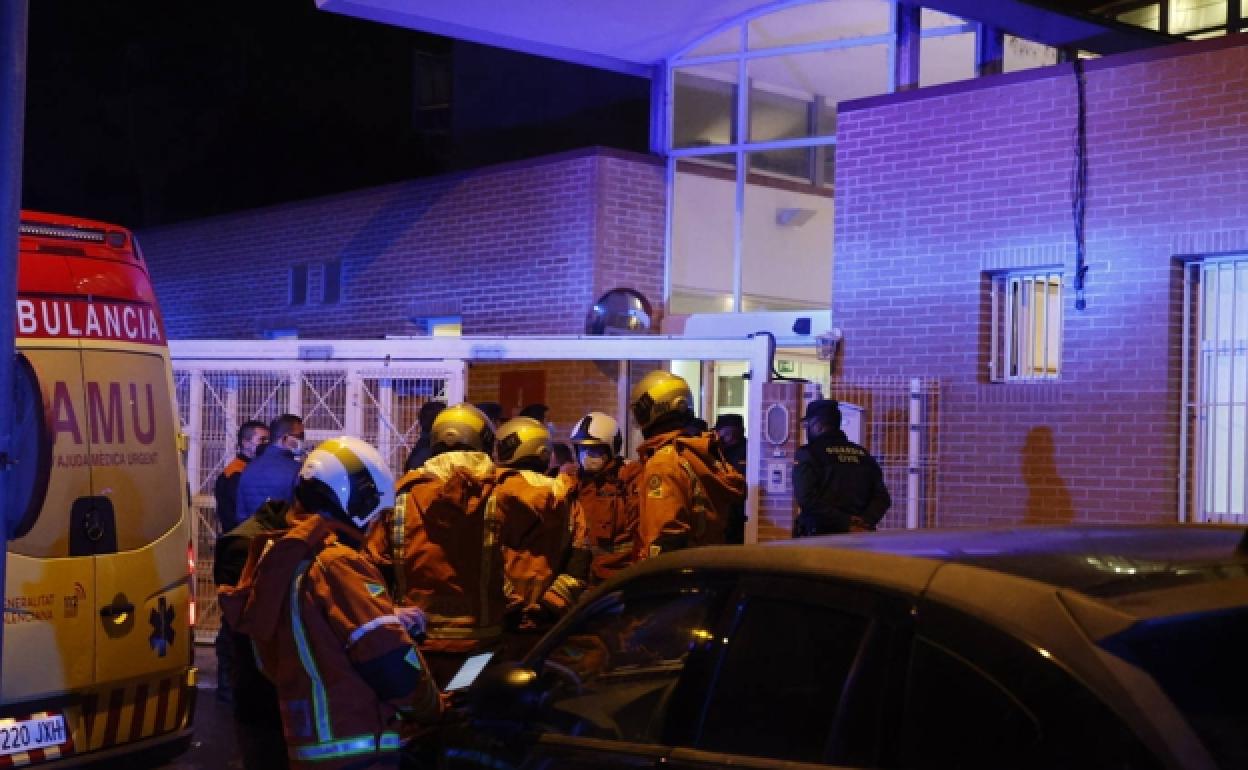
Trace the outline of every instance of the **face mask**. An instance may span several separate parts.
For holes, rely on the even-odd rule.
[[[302,459],[306,452],[306,445],[304,440],[292,436],[290,449],[295,459]]]
[[[578,459],[583,469],[591,473],[599,473],[605,466],[607,461],[606,457],[600,454],[592,454],[586,451],[578,452]]]

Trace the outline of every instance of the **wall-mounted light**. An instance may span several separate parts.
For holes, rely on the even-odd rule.
[[[802,208],[778,208],[776,211],[776,216],[775,220],[777,225],[783,227],[799,227],[805,224],[815,215],[816,211],[812,209]]]

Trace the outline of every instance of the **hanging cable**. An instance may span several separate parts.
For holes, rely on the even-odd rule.
[[[776,368],[775,363],[776,349],[777,345],[775,335],[767,331],[760,331],[755,334],[766,336],[768,340],[768,358],[771,369],[771,380],[798,382],[803,383],[810,383],[809,379],[798,377],[791,377],[780,374]]]
[[[1084,291],[1087,270],[1086,257],[1085,224],[1087,188],[1087,144],[1086,107],[1086,79],[1082,60],[1076,55],[1073,61],[1077,90],[1077,119],[1075,131],[1075,161],[1072,178],[1072,209],[1075,245],[1075,268],[1074,272],[1075,308],[1081,311],[1087,307]]]

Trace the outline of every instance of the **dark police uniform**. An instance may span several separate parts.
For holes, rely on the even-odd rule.
[[[874,529],[892,503],[878,463],[865,449],[849,440],[840,428],[840,410],[836,401],[821,399],[809,403],[803,422],[819,418],[831,428],[799,448],[795,455],[793,476],[795,497],[800,510],[794,526],[794,536],[842,533]]]

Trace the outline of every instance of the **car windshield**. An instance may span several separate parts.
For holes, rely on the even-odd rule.
[[[1181,710],[1220,766],[1226,768],[1248,768],[1248,654],[1248,606],[1228,610],[1189,614],[1143,621],[1101,642],[1103,648],[1149,673]]]

